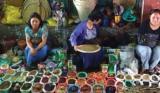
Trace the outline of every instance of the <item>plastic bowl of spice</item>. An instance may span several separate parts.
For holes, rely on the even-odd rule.
[[[74,78],[68,78],[67,81],[68,86],[70,84],[75,84],[77,80]]]
[[[10,68],[10,69],[7,70],[7,74],[11,75],[15,74],[15,71],[14,70]]]
[[[116,75],[116,80],[119,81],[123,81],[124,79],[124,74],[120,73]]]
[[[105,93],[104,90],[104,86],[101,84],[97,84],[93,85],[93,92],[96,93]]]
[[[152,86],[152,85],[150,81],[142,81],[142,83],[143,87],[148,88]]]
[[[92,93],[92,86],[88,84],[86,84],[81,87],[80,88],[80,92],[83,93]]]
[[[134,81],[138,81],[141,80],[141,75],[139,74],[135,74],[134,76],[133,74],[133,79]]]
[[[43,84],[38,83],[34,83],[34,85],[32,87],[32,93],[41,93],[43,90]]]
[[[133,81],[124,80],[126,81],[123,83],[125,83],[125,87],[127,87],[128,88],[133,86]]]
[[[6,74],[2,79],[5,81],[10,79],[12,75]]]
[[[38,71],[37,70],[33,70],[29,72],[28,75],[36,76],[38,73]]]
[[[66,93],[80,93],[80,90],[78,85],[69,85],[67,90],[68,92]]]
[[[77,72],[77,77],[80,78],[85,78],[83,79],[87,78],[87,73],[85,72],[79,72],[78,74]]]
[[[30,93],[30,92],[32,88],[32,83],[23,83],[22,87],[20,89],[21,93]]]
[[[67,84],[67,78],[65,77],[61,77],[63,76],[59,77],[59,79],[58,83],[61,84],[65,84],[63,85]]]
[[[151,82],[154,83],[158,83],[159,82],[159,78],[158,75],[154,74],[152,74],[151,77]]]
[[[86,85],[86,79],[82,78],[81,78],[77,79],[77,80],[76,84],[80,86],[80,87],[84,85],[85,83]]]
[[[123,89],[124,86],[124,82],[120,81],[116,81],[115,85],[118,89],[119,88]]]
[[[88,82],[86,83],[92,86],[96,83],[96,79],[92,78],[88,78],[86,82]]]
[[[57,75],[52,75],[50,79],[50,82],[52,82],[56,84],[57,82],[58,84],[59,78]]]
[[[35,76],[34,83],[40,83],[41,77],[39,76]]]
[[[27,76],[25,82],[28,82],[32,83],[33,82],[35,77],[31,75],[29,76]]]
[[[115,82],[117,82],[113,79],[107,79],[107,86],[115,86]]]
[[[128,74],[125,75],[125,80],[129,81],[127,80],[133,80],[132,76]]]
[[[0,93],[9,93],[9,89],[11,88],[12,84],[10,81],[3,81],[0,85]]]
[[[76,78],[77,76],[76,77],[77,73],[75,71],[71,71],[67,73],[68,78]]]
[[[56,88],[56,87],[55,83],[47,83],[45,84],[43,89],[44,93],[54,93],[54,92]]]
[[[0,73],[0,78],[2,78],[6,75],[4,73]]]
[[[141,78],[142,78],[142,81],[150,81],[151,79],[149,78],[151,78],[149,74],[143,74]]]
[[[43,76],[40,81],[41,84],[45,84],[49,82],[50,80],[51,79],[47,76]]]
[[[7,64],[2,64],[1,67],[2,70],[6,70],[9,69],[9,65]]]
[[[29,72],[28,71],[24,71],[23,73],[22,71],[22,76],[27,76]]]
[[[52,72],[52,74],[54,74],[58,76],[60,76],[62,74],[62,70],[60,69],[54,69]]]
[[[55,93],[67,93],[67,86],[62,84],[58,84],[56,88],[56,89]]]
[[[135,80],[137,81],[133,81],[133,85],[138,87],[139,86],[143,85],[143,82],[140,80]]]
[[[47,71],[45,71],[44,74],[45,75],[50,77],[52,75],[51,72]]]

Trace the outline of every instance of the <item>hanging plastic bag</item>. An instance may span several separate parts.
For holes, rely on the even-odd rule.
[[[21,11],[19,7],[17,7],[10,5],[6,5],[4,8],[4,12],[5,10],[4,15],[4,16],[1,22],[4,24],[23,24],[24,23],[22,19],[21,18]]]

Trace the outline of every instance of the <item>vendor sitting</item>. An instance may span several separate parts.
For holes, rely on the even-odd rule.
[[[41,60],[45,58],[47,54],[47,47],[46,43],[48,34],[48,31],[46,25],[43,24],[41,17],[38,13],[33,13],[30,17],[29,21],[28,22],[28,26],[25,27],[25,32],[27,47],[25,49],[25,56],[27,64],[27,66],[31,66],[31,64]]]
[[[82,21],[75,29],[72,33],[70,37],[70,41],[72,46],[73,46],[75,51],[77,51],[78,45],[89,44],[97,44],[99,43],[97,37],[99,32],[98,31],[98,26],[96,25],[100,19],[97,13],[95,12],[93,12],[89,15],[88,20]],[[100,51],[93,53],[80,53],[80,56],[83,61],[83,69],[88,71],[90,70],[94,70],[98,69],[99,65],[103,58],[103,53],[101,49]]]

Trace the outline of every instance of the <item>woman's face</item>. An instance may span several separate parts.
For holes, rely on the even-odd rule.
[[[31,22],[30,20],[32,28],[34,29],[38,29],[40,24],[40,20],[38,18],[35,17],[31,18]]]
[[[150,15],[150,23],[154,26],[160,26],[160,14],[158,13],[154,13]]]
[[[94,28],[93,27],[94,22],[90,20],[88,20],[87,23],[87,27],[90,29]]]

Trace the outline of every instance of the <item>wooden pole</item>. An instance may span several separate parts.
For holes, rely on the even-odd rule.
[[[144,0],[142,0],[142,4],[141,13],[141,24],[143,21],[144,9]]]

